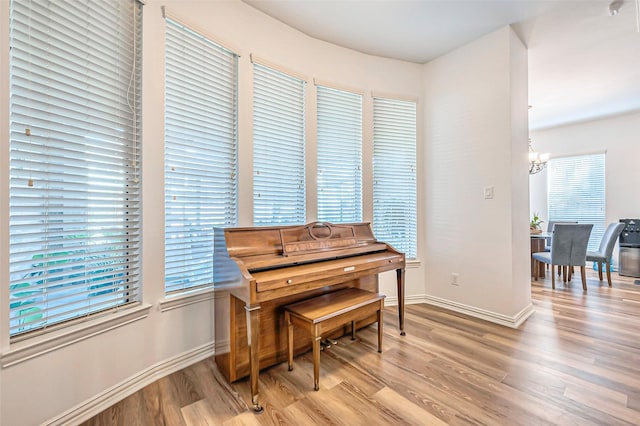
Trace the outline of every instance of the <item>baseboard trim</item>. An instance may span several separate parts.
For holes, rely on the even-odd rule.
[[[535,312],[533,305],[530,303],[518,313],[512,317],[502,314],[448,300],[431,296],[425,295],[423,299],[424,303],[439,307],[476,318],[484,320],[511,328],[517,328],[530,316]]]
[[[230,339],[224,339],[226,340],[221,340],[219,343],[215,342],[215,353],[216,355],[230,352]]]
[[[43,424],[52,425],[79,424],[91,418],[125,398],[157,380],[168,375],[214,355],[214,343],[210,342],[154,365],[146,369],[100,393]]]
[[[405,304],[412,304],[425,303],[425,300],[423,295],[415,295],[411,296],[406,296],[405,299]],[[397,296],[395,297],[386,297],[385,300],[385,306],[397,306],[398,304],[398,300]]]
[[[518,313],[512,317],[505,315],[455,302],[449,300],[427,295],[415,295],[405,297],[405,304],[415,304],[424,303],[435,306],[480,319],[512,328],[519,328],[524,321],[535,312],[533,305],[530,303]],[[398,301],[397,297],[387,297],[385,300],[385,306],[397,306]]]

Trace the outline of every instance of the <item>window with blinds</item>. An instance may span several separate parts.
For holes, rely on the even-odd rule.
[[[14,336],[139,301],[140,205],[139,159],[141,32],[141,6],[136,0],[106,1],[79,0],[54,2],[44,0],[14,1],[10,3],[10,299],[10,334]]]
[[[605,154],[593,154],[551,159],[548,164],[548,220],[557,222],[568,221],[575,221],[594,225],[592,231],[589,242],[588,250],[597,251],[602,237],[606,229],[605,170]]]
[[[404,253],[407,258],[416,258],[417,254],[416,150],[416,102],[373,97],[374,124],[373,147],[373,228],[377,239],[388,243]]]
[[[306,215],[305,186],[305,116],[304,101],[305,81],[254,62],[254,81],[253,118],[254,146],[253,150],[254,170],[254,225],[280,225],[304,223]]]
[[[213,227],[235,225],[237,217],[237,55],[178,23],[167,18],[166,27],[165,82],[165,292],[175,292],[213,284]]]
[[[317,86],[317,150],[318,172],[317,184],[318,188],[318,220],[337,223],[342,222],[362,222],[362,175],[361,171],[362,147],[362,96],[357,94],[322,86]]]

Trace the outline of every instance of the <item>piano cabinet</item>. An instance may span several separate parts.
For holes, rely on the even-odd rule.
[[[249,375],[253,407],[256,412],[263,410],[258,401],[258,376],[260,370],[288,360],[286,328],[283,306],[343,288],[354,287],[374,292],[379,292],[378,273],[396,269],[398,300],[399,329],[404,336],[404,279],[405,257],[390,246],[376,241],[368,223],[337,225],[322,223],[313,223],[303,226],[237,228],[216,228],[214,234],[215,330],[215,358],[218,369],[232,383]],[[294,354],[303,353],[311,349],[312,342],[307,333],[296,329],[294,336]],[[337,338],[352,331],[348,325],[326,337]],[[373,315],[355,325],[360,328],[375,322],[377,318]]]

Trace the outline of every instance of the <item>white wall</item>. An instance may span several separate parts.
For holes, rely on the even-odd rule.
[[[638,163],[640,156],[640,112],[536,131],[531,133],[535,149],[540,152],[550,152],[551,158],[607,151],[605,157],[606,179],[605,184],[606,202],[606,223],[616,222],[623,218],[640,218],[640,189],[640,167]],[[546,169],[530,178],[531,184],[530,203],[531,211],[539,211],[546,222],[547,218],[547,173]],[[614,264],[617,264],[617,255],[613,254]]]
[[[426,230],[425,267],[428,298],[431,302],[464,311],[475,311],[492,319],[509,318],[530,313],[529,249],[527,208],[528,186],[526,163],[527,137],[527,57],[525,48],[508,26],[425,65],[425,106],[424,117],[426,147],[421,161],[425,174]],[[494,199],[484,199],[484,187],[493,187]],[[457,273],[459,285],[451,285],[451,273]]]
[[[0,425],[33,425],[51,421],[76,421],[115,401],[109,400],[124,396],[146,382],[213,353],[213,303],[211,295],[200,295],[185,305],[163,300],[163,105],[163,68],[164,21],[160,6],[168,3],[170,11],[214,39],[227,43],[242,55],[239,62],[240,225],[252,225],[251,164],[252,142],[251,108],[252,90],[250,53],[307,76],[308,174],[309,221],[315,220],[315,100],[313,78],[360,90],[365,94],[363,100],[364,132],[364,220],[371,220],[372,91],[420,99],[422,85],[422,66],[365,55],[313,39],[276,21],[238,1],[166,1],[148,0],[144,6],[143,137],[142,144],[143,178],[143,307],[131,322],[112,329],[106,326],[97,334],[75,341],[73,336],[62,346],[45,342],[51,335],[32,338],[22,342],[9,342],[7,325],[0,325]],[[2,165],[0,179],[0,242],[0,270],[7,271],[8,233],[7,132],[1,132],[0,139]],[[3,130],[7,121],[8,34],[6,29],[8,2],[0,0],[1,35],[0,110]],[[424,294],[424,268],[416,265],[407,269],[407,293],[409,297]],[[8,318],[8,274],[4,271],[0,277],[0,316]],[[395,296],[395,289],[385,274],[382,287],[388,296]],[[92,320],[77,327],[82,331],[97,322]],[[424,247],[424,233],[421,227],[419,246]],[[422,115],[422,100],[418,101],[418,114]],[[419,156],[422,151],[422,140],[419,135]],[[425,191],[420,182],[417,187],[421,193]]]

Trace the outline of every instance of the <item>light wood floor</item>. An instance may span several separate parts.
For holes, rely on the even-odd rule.
[[[532,296],[536,311],[518,331],[422,304],[407,306],[406,337],[399,337],[393,307],[385,310],[385,331],[382,354],[376,352],[376,325],[359,331],[359,340],[353,342],[345,336],[338,345],[321,354],[320,391],[314,393],[311,353],[296,357],[294,371],[287,371],[286,362],[263,371],[260,376],[260,396],[265,412],[256,416],[246,405],[250,399],[247,379],[228,386],[210,358],[153,383],[90,420],[83,425],[303,425],[321,424],[358,425],[406,424],[425,425],[640,425],[640,287],[631,279],[613,274],[613,288],[599,282],[595,273],[588,271],[588,293],[583,294],[579,275],[569,287],[558,282],[553,292],[549,279],[532,283]]]

